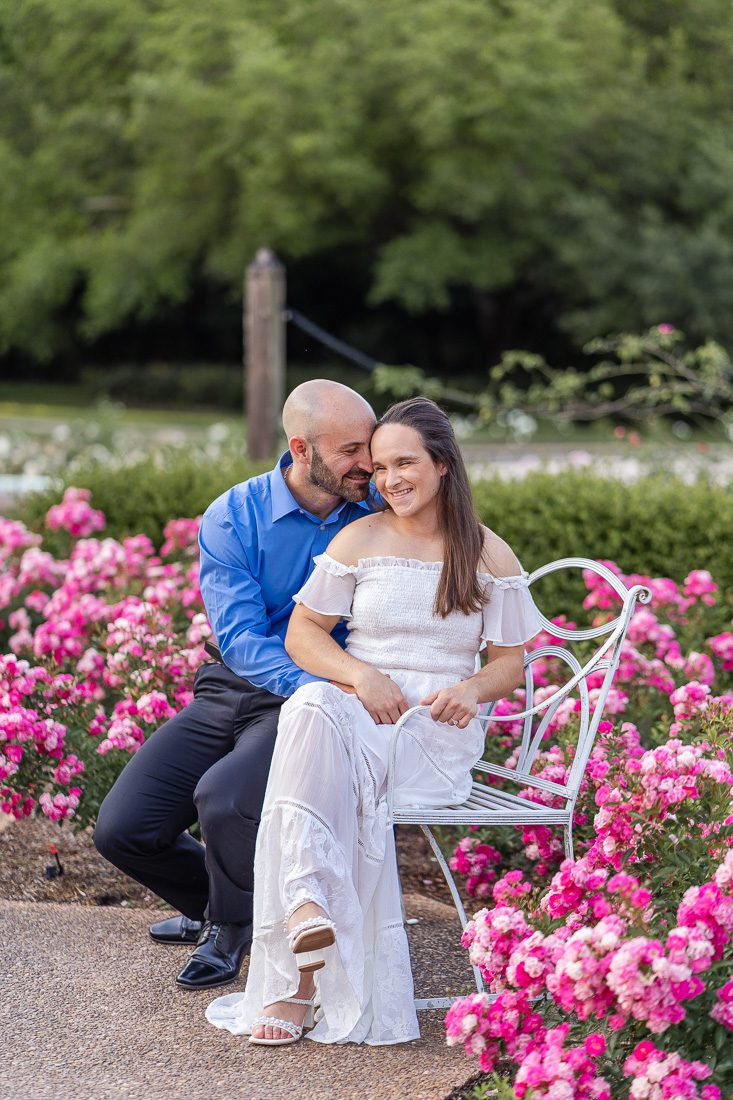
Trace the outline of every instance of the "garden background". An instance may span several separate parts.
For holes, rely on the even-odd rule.
[[[287,388],[318,375],[352,384],[382,411],[394,396],[426,391],[447,405],[462,442],[480,515],[516,548],[526,569],[569,554],[598,558],[651,586],[654,603],[636,614],[578,815],[576,862],[561,865],[561,847],[551,834],[443,836],[473,909],[486,907],[464,940],[500,1002],[464,1001],[448,1016],[448,1038],[480,1061],[456,1070],[455,1085],[481,1068],[465,1097],[713,1097],[733,1095],[733,895],[730,838],[733,564],[733,391],[731,299],[733,292],[733,10],[722,2],[421,0],[410,12],[393,2],[217,0],[203,11],[179,1],[17,0],[0,10],[0,620],[0,800],[8,826],[0,832],[2,898],[139,906],[155,901],[90,861],[89,823],[128,754],[187,698],[207,628],[196,582],[196,518],[219,492],[265,467],[247,459],[242,414],[241,280],[258,247],[271,246],[287,268],[287,303],[357,350],[372,366],[357,366],[292,325],[287,332]],[[603,586],[547,579],[538,595],[545,613],[586,624],[614,607]],[[426,853],[408,836],[402,843],[407,884],[429,900],[444,897]],[[573,712],[558,713],[541,767],[559,778],[572,761]],[[490,745],[498,763],[512,762],[517,729]],[[48,844],[58,845],[67,874],[54,875]],[[541,674],[551,686],[559,672],[550,662]]]

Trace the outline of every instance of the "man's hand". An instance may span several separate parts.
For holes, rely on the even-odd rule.
[[[354,686],[358,697],[376,724],[395,724],[404,713],[408,710],[409,706],[400,689],[391,678],[372,666],[365,664],[359,672]]]
[[[464,730],[478,712],[478,689],[468,681],[462,681],[454,686],[434,692],[425,698],[421,700],[421,705],[430,705],[431,709],[430,713],[434,721],[448,723]]]

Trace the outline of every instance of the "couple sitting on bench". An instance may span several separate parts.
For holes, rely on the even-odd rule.
[[[245,991],[215,999],[205,1013],[212,1024],[263,1045],[285,1045],[307,1033],[315,1041],[390,1044],[419,1036],[393,838],[385,800],[390,734],[403,712],[419,703],[431,708],[412,717],[399,744],[395,775],[395,805],[451,806],[467,799],[473,766],[484,750],[484,729],[476,719],[480,704],[503,697],[523,682],[524,644],[541,629],[524,573],[510,547],[476,518],[465,468],[448,418],[432,401],[420,397],[394,405],[379,422],[360,395],[335,383],[313,380],[293,390],[282,412],[289,449],[272,472],[236,486],[210,505],[200,532],[202,595],[223,658],[197,670],[193,702],[156,732],[128,764],[101,808],[94,841],[104,856],[173,905],[183,915],[151,926],[154,940],[198,943],[176,982],[186,989],[212,988],[235,980],[247,951],[251,955]],[[488,643],[488,662],[476,673],[474,659],[483,642]],[[200,820],[206,849],[185,830]]]

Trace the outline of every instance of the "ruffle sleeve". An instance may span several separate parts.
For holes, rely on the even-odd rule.
[[[484,606],[483,617],[482,639],[495,645],[509,647],[524,644],[537,634],[542,628],[539,612],[530,593],[526,573],[520,576],[504,578],[491,578],[488,587],[489,598]]]
[[[314,558],[315,568],[305,584],[293,597],[294,603],[302,603],[316,613],[331,616],[337,615],[347,619],[351,617],[351,610],[356,581],[356,568],[344,565],[324,553]]]

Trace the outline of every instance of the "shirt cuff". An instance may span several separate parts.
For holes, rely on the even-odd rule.
[[[311,683],[319,683],[326,682],[323,677],[315,676],[305,672],[302,672],[295,683],[295,687],[293,689],[293,693],[300,687],[304,686]]]

